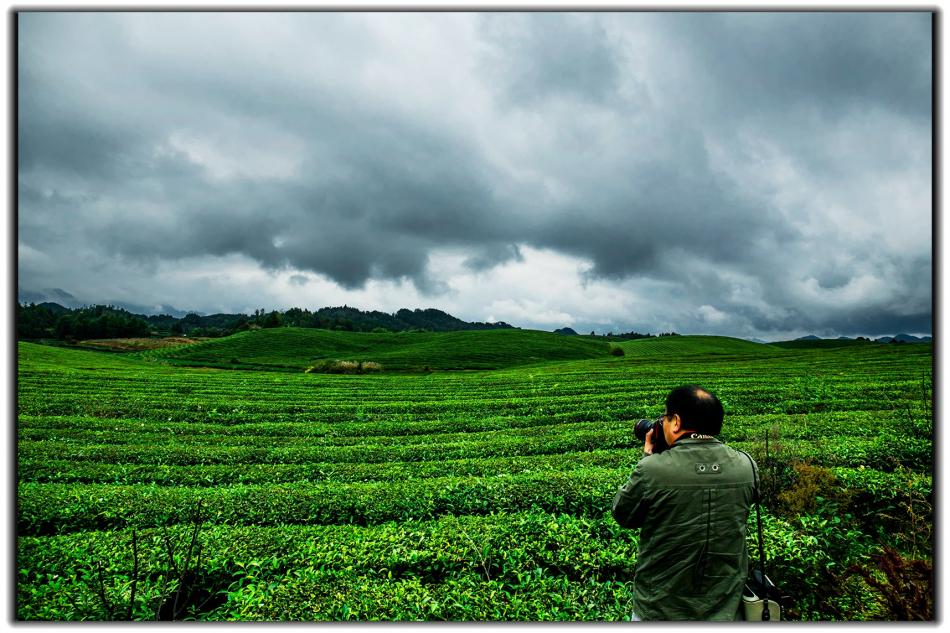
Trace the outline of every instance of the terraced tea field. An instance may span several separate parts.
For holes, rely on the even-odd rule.
[[[787,349],[716,337],[675,337],[624,342],[625,356],[610,356],[607,343],[537,332],[497,331],[438,334],[362,334],[285,329],[256,331],[188,346],[125,354],[18,344],[17,618],[21,619],[394,620],[621,620],[628,615],[638,534],[613,524],[609,504],[642,452],[630,435],[634,420],[659,415],[669,389],[694,381],[718,394],[728,411],[722,439],[757,456],[772,494],[764,519],[773,576],[788,594],[788,617],[800,619],[871,619],[892,617],[887,601],[848,566],[875,568],[875,555],[887,544],[907,558],[932,558],[932,347],[928,345],[869,345],[830,349]],[[378,361],[385,371],[364,376],[303,373],[315,359]]]

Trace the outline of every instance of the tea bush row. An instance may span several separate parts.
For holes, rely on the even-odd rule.
[[[513,437],[431,444],[324,446],[260,447],[237,445],[223,446],[179,443],[153,444],[78,444],[67,441],[38,441],[21,444],[18,452],[24,461],[46,458],[63,460],[147,464],[213,464],[218,463],[241,464],[266,463],[355,462],[374,463],[400,461],[408,462],[466,458],[548,454],[586,450],[619,448],[631,445],[631,438],[628,429],[587,431],[536,437]]]
[[[629,429],[620,428],[616,430],[584,431],[535,437],[511,437],[446,443],[362,446],[302,446],[278,447],[233,445],[225,446],[181,443],[151,444],[79,444],[68,441],[37,441],[21,443],[18,452],[24,463],[46,459],[60,461],[152,465],[192,465],[233,464],[236,468],[246,464],[375,463],[428,461],[558,454],[569,452],[631,448],[633,443]],[[799,458],[814,460],[829,466],[868,466],[888,472],[899,466],[926,470],[933,461],[933,444],[928,438],[908,438],[897,447],[888,437],[861,438],[844,436],[838,440],[834,453],[830,454],[824,445],[805,440],[787,440],[782,443],[783,450]],[[733,447],[753,451],[759,449],[756,442],[729,442]],[[631,460],[638,455],[632,449]]]
[[[221,434],[209,432],[192,433],[185,437],[155,424],[133,431],[122,429],[41,429],[21,428],[18,434],[20,440],[68,442],[78,446],[85,444],[137,444],[186,443],[196,446],[200,445],[291,448],[305,446],[349,446],[358,445],[371,448],[395,446],[415,446],[496,440],[503,442],[510,439],[540,437],[555,435],[576,436],[591,432],[598,433],[624,431],[629,434],[631,426],[623,421],[599,422],[568,422],[551,420],[547,423],[513,428],[459,432],[444,432],[420,433],[409,436],[399,435],[377,435],[371,427],[362,435],[325,434],[320,436],[272,436]]]
[[[503,415],[475,417],[462,410],[445,409],[440,417],[420,419],[416,416],[402,413],[386,416],[359,414],[359,420],[311,420],[302,415],[292,422],[274,422],[265,415],[255,416],[241,423],[220,423],[212,415],[199,421],[171,421],[145,417],[131,418],[105,418],[86,416],[41,416],[24,414],[19,416],[18,433],[19,440],[76,439],[120,442],[131,437],[147,437],[161,440],[173,437],[182,442],[212,438],[226,442],[233,438],[253,442],[257,438],[355,438],[351,441],[363,441],[378,437],[401,437],[432,435],[467,434],[579,423],[632,424],[639,416],[637,411],[601,409],[579,400],[568,410],[556,410],[544,415]],[[774,426],[782,426],[782,437],[797,439],[821,439],[837,433],[844,424],[852,436],[871,436],[891,433],[895,424],[905,424],[908,415],[926,424],[927,412],[916,406],[902,410],[836,411],[820,414],[727,416],[723,435],[730,440],[761,439],[764,431]]]
[[[447,476],[488,476],[552,470],[565,471],[593,466],[606,467],[630,467],[631,454],[627,449],[566,452],[550,455],[527,455],[414,462],[383,462],[379,463],[345,462],[311,462],[299,464],[244,464],[239,467],[229,464],[203,465],[173,465],[139,464],[38,459],[21,461],[17,469],[20,482],[133,484],[153,483],[165,486],[211,486],[235,484],[307,482],[355,482],[403,480]]]
[[[18,489],[18,529],[21,534],[53,534],[79,530],[105,529],[126,525],[152,526],[178,523],[188,520],[190,510],[198,501],[207,505],[209,520],[216,523],[271,525],[290,523],[332,524],[337,523],[372,524],[393,520],[418,520],[449,514],[485,514],[495,511],[518,511],[536,508],[585,516],[602,513],[625,476],[616,470],[590,468],[566,473],[547,473],[479,478],[438,478],[381,483],[240,485],[217,488],[195,488],[148,486],[114,486],[91,484],[21,484]]]
[[[482,516],[444,516],[433,520],[390,522],[369,526],[327,525],[238,526],[202,524],[199,534],[208,571],[217,572],[224,568],[230,575],[241,569],[261,575],[278,575],[306,562],[325,569],[348,569],[390,577],[419,577],[431,582],[447,575],[477,570],[490,577],[512,577],[536,567],[555,569],[573,579],[595,578],[599,580],[619,579],[633,572],[629,548],[636,543],[636,532],[620,528],[609,516],[585,517],[530,511],[515,513],[494,513]],[[18,544],[24,579],[35,581],[41,573],[70,574],[103,563],[105,572],[116,573],[132,568],[131,529],[85,532],[39,538],[23,537]],[[166,559],[164,534],[175,547],[189,538],[192,525],[184,524],[161,528],[138,529],[140,567],[145,574],[158,572]]]
[[[350,484],[316,484],[310,483],[239,485],[220,487],[165,487],[153,485],[118,486],[99,484],[20,484],[18,528],[22,534],[49,534],[132,525],[145,526],[175,524],[188,520],[189,509],[200,503],[207,507],[207,515],[212,523],[271,525],[280,524],[374,524],[394,520],[421,520],[448,514],[458,515],[524,511],[534,508],[583,516],[598,516],[608,509],[614,492],[627,477],[631,468],[591,467],[563,472],[553,471],[484,477],[444,477]],[[923,478],[906,479],[901,473],[875,491],[863,487],[851,510],[871,515],[893,507],[899,495],[929,495],[930,480]],[[851,481],[861,485],[862,479],[851,472]]]

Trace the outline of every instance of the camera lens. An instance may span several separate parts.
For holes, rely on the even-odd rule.
[[[655,423],[652,420],[642,419],[635,424],[634,433],[636,438],[641,441],[645,441],[647,433],[652,429]]]

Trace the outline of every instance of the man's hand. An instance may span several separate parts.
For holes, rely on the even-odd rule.
[[[654,446],[653,439],[655,430],[655,426],[645,435],[644,455],[652,455]]]

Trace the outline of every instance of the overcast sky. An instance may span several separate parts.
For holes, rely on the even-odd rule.
[[[21,13],[18,18],[18,292],[21,300],[120,304],[146,311],[240,312],[335,305],[384,310],[434,306],[469,321],[501,320],[525,328],[722,334],[773,340],[811,333],[823,336],[931,333],[932,229],[932,39],[929,13]]]

